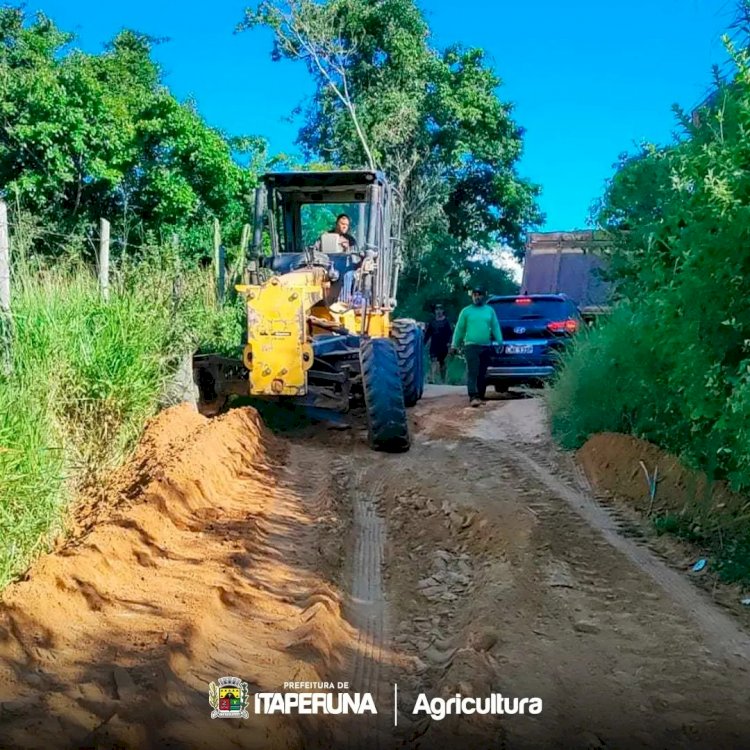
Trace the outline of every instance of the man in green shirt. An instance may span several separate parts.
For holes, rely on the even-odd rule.
[[[472,290],[472,303],[461,311],[456,325],[452,342],[452,353],[456,353],[457,349],[463,345],[467,368],[467,387],[471,407],[479,406],[484,400],[486,388],[485,379],[492,343],[502,344],[502,335],[496,314],[492,307],[486,305],[486,291],[479,287]]]

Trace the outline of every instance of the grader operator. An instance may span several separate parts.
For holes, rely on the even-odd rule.
[[[256,191],[253,241],[247,264],[246,283],[237,287],[246,300],[247,324],[242,362],[212,355],[194,357],[195,378],[203,403],[222,404],[233,394],[288,401],[305,407],[313,417],[328,418],[332,411],[343,413],[362,405],[367,417],[369,441],[373,449],[394,452],[408,451],[410,441],[406,410],[422,397],[424,379],[422,334],[414,320],[391,318],[396,304],[400,258],[400,203],[383,174],[372,171],[266,173]]]

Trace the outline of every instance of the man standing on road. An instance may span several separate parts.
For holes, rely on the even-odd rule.
[[[470,406],[475,407],[480,405],[484,400],[486,388],[485,378],[491,346],[494,342],[498,344],[502,343],[502,335],[496,314],[492,308],[486,305],[486,292],[482,287],[472,289],[472,304],[462,310],[456,325],[451,348],[451,353],[456,353],[458,347],[463,345],[467,368],[467,386]]]
[[[431,380],[435,383],[435,369],[438,368],[441,381],[445,384],[446,376],[446,361],[451,343],[453,329],[445,314],[442,304],[436,304],[435,309],[435,318],[428,323],[424,338],[425,344],[429,343],[429,352],[431,364]]]

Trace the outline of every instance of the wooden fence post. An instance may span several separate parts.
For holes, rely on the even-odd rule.
[[[10,315],[11,307],[10,272],[10,252],[9,235],[7,215],[7,207],[4,201],[0,200],[0,313],[4,315]]]
[[[225,299],[226,273],[226,260],[225,258],[226,254],[224,245],[220,243],[218,255],[218,271],[217,284],[219,304],[223,305]]]
[[[221,240],[220,224],[218,219],[214,219],[214,269],[216,284],[216,297],[219,304],[223,304],[224,300],[225,284],[225,250]]]
[[[7,378],[12,372],[12,335],[13,323],[11,315],[10,259],[10,246],[6,204],[0,198],[0,370]]]
[[[241,254],[244,259],[246,255],[248,248],[250,236],[251,228],[249,224],[244,224],[243,227],[241,237]]]
[[[249,284],[248,271],[248,248],[250,239],[251,229],[250,224],[244,224],[242,231],[239,256],[237,262],[237,266],[229,283],[238,283]]]
[[[107,220],[102,218],[100,222],[99,262],[99,285],[102,296],[105,300],[109,300],[109,264],[110,242],[110,224]]]

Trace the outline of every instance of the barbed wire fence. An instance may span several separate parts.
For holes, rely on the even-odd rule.
[[[8,376],[12,371],[13,316],[12,312],[14,263],[24,265],[29,261],[30,250],[35,237],[44,237],[65,248],[82,243],[90,245],[95,260],[96,274],[102,298],[106,301],[118,289],[117,275],[111,279],[118,266],[113,269],[110,250],[112,245],[118,246],[123,241],[111,237],[110,222],[105,218],[99,218],[98,230],[93,224],[86,233],[65,233],[34,225],[31,229],[18,216],[14,224],[10,221],[7,203],[0,197],[0,376]],[[218,219],[214,219],[210,230],[214,236],[211,259],[213,286],[212,296],[216,305],[222,306],[227,298],[227,286],[241,280],[243,267],[251,233],[249,224],[243,227],[237,262],[232,268],[226,268],[227,254],[221,238],[221,227]],[[179,255],[180,240],[177,234],[172,234],[170,246],[176,258],[172,282],[173,315],[179,306],[185,292],[183,275],[184,269]],[[128,242],[128,249],[152,250],[159,245],[151,243],[140,244]],[[16,256],[12,258],[12,244],[16,244]]]

